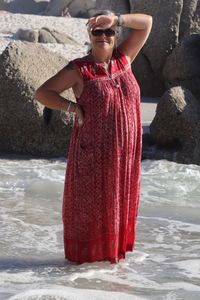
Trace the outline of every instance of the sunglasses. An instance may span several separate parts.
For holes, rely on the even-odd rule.
[[[104,36],[111,37],[115,36],[116,32],[113,30],[109,28],[104,30],[100,29],[92,30],[91,32],[93,36],[97,37],[98,36],[102,36],[104,34],[106,35]]]

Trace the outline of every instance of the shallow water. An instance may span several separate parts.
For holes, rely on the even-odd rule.
[[[200,199],[200,167],[192,165],[183,165],[165,161],[142,161],[142,170],[141,202],[137,227],[137,235],[135,251],[127,253],[127,257],[118,264],[111,264],[107,262],[101,262],[76,266],[64,260],[61,216],[63,187],[66,163],[64,159],[56,160],[46,160],[5,158],[0,160],[0,196],[1,206],[0,223],[0,299],[25,300],[54,299],[58,300],[69,299],[124,299],[151,299],[155,300],[160,299],[172,300],[177,299],[200,299],[200,221],[199,217]]]

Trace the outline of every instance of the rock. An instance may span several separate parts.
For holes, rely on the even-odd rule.
[[[181,41],[184,37],[193,33],[200,33],[200,9],[199,0],[184,0],[183,3],[182,11],[180,20],[179,33],[179,40]]]
[[[200,125],[200,105],[196,99],[189,90],[186,89],[179,86],[170,89],[161,97],[160,101],[157,106],[156,114],[150,126],[150,133],[153,139],[158,146],[161,146],[169,149],[174,150],[172,158],[175,161],[182,163],[189,163],[200,164],[200,137],[199,133]]]
[[[5,12],[7,7],[7,2],[4,0],[0,0],[0,10]]]
[[[150,95],[161,96],[164,91],[164,83],[162,77],[162,69],[168,55],[171,51],[178,43],[178,37],[180,17],[182,9],[182,0],[174,1],[162,1],[162,5],[159,0],[130,0],[131,12],[138,13],[145,13],[153,16],[153,25],[151,33],[147,42],[138,56],[135,61],[134,66],[134,71],[137,79],[139,83],[143,88],[143,95]],[[144,77],[143,73],[144,74],[151,74],[150,78]],[[152,88],[149,84],[149,81],[153,83]],[[155,84],[156,82],[157,89],[155,89]]]
[[[139,13],[146,13],[153,16],[153,28],[148,40],[140,53],[134,62],[133,69],[137,79],[143,91],[143,95],[154,96],[161,96],[165,89],[164,78],[163,80],[162,71],[168,56],[181,40],[186,35],[190,32],[198,32],[200,25],[200,7],[198,4],[198,0],[182,0],[172,1],[144,0],[130,0],[131,12]]]
[[[19,29],[13,37],[16,39],[21,39],[19,40],[26,41],[35,43],[39,42],[38,41],[39,34],[37,30],[20,29]]]
[[[55,74],[67,64],[67,60],[49,51],[39,44],[16,42],[9,44],[0,57],[0,152],[10,152],[33,155],[54,156],[60,156],[64,155],[68,149],[70,138],[72,123],[71,115],[66,118],[64,125],[59,111],[53,111],[52,121],[51,119],[49,126],[46,126],[43,119],[43,106],[33,98],[35,91],[42,83]],[[74,100],[73,92],[68,90],[65,94],[66,98]]]
[[[55,43],[57,42],[55,38],[54,38],[50,32],[45,29],[41,29],[40,31],[39,29],[39,35],[38,42],[41,43]]]
[[[122,0],[115,2],[117,1],[111,0],[96,0],[96,10],[109,10],[115,13],[120,13],[125,14],[130,12],[130,8],[129,1],[127,0]]]
[[[151,66],[151,64],[148,58],[144,53],[142,49],[141,52],[132,63],[132,70],[139,84],[141,90],[141,94],[144,96],[151,97],[158,97],[163,94],[163,93],[165,89],[165,84],[163,79],[162,81],[162,77],[159,74],[159,72],[154,71]]]
[[[45,10],[48,4],[48,0],[44,1],[38,0],[15,0],[11,1],[7,0],[1,0],[0,3],[0,10],[5,10],[13,13],[32,14],[36,14],[40,13]]]
[[[73,17],[84,17],[86,18],[90,16],[94,13],[95,8],[96,0],[50,0],[50,1],[44,13],[44,14],[48,15],[57,16],[62,16],[64,11],[67,9],[68,13]]]
[[[75,46],[79,46],[81,45],[77,43],[75,39],[64,33],[44,27],[39,30],[19,29],[17,32],[13,37],[21,40],[35,43],[39,42],[40,43],[53,43],[66,44],[70,44]]]
[[[184,86],[188,89],[200,100],[200,34],[194,34],[183,39],[181,43],[173,50],[172,54],[168,56],[166,63],[164,67],[163,74],[168,88],[173,86],[180,85]]]
[[[53,38],[54,39],[55,39],[57,43],[64,44],[70,44],[76,46],[81,45],[77,43],[75,39],[74,39],[68,35],[64,33],[56,31],[57,30],[53,30],[46,28],[42,28],[42,32],[47,31]],[[39,30],[39,35],[41,34],[41,30]]]

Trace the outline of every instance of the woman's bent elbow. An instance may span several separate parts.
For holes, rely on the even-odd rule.
[[[35,99],[43,104],[42,98],[43,99],[44,99],[44,95],[41,88],[38,88],[35,92],[34,97]]]
[[[40,95],[40,88],[38,88],[35,92],[34,96],[35,96],[36,99],[38,99]]]
[[[152,26],[153,22],[153,17],[150,15],[148,15],[148,21],[150,26]]]

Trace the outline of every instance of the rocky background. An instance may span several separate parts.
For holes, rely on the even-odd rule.
[[[199,139],[200,117],[200,0],[130,0],[112,1],[106,0],[74,1],[54,0],[49,1],[17,0],[15,1],[0,1],[0,7],[2,14],[6,11],[13,13],[29,13],[66,19],[71,17],[82,18],[88,18],[98,9],[110,9],[119,13],[140,12],[152,15],[154,21],[152,31],[148,40],[133,64],[133,70],[140,85],[143,96],[161,97],[154,120],[150,126],[150,134],[144,134],[143,153],[143,158],[165,158],[179,162],[200,164],[200,143]],[[71,27],[67,28],[61,32],[52,28],[40,26],[39,28],[20,28],[12,34],[15,39],[27,41],[23,43],[19,42],[9,46],[0,57],[1,78],[0,83],[0,150],[38,155],[60,155],[64,154],[69,145],[69,126],[63,123],[58,115],[50,126],[63,127],[67,137],[65,142],[60,142],[60,138],[49,129],[45,129],[42,116],[42,110],[34,100],[34,90],[47,78],[66,63],[66,57],[61,60],[58,54],[53,55],[54,59],[49,59],[47,63],[44,57],[51,57],[51,45],[58,43],[72,47],[78,51],[76,57],[80,55],[80,48],[86,49],[87,39],[84,44],[70,34]],[[26,131],[27,123],[26,117],[30,122],[33,117],[32,130]],[[30,59],[29,50],[31,54],[32,71],[28,73],[25,66],[30,66]],[[34,141],[30,141],[27,136],[30,132]],[[16,116],[21,109],[20,122]],[[25,127],[20,137],[20,132],[19,127]],[[48,130],[49,135],[45,140],[44,136]],[[38,80],[34,79],[37,73]],[[43,47],[46,43],[48,49]],[[56,147],[51,147],[54,142]],[[34,53],[41,53],[35,56]]]

